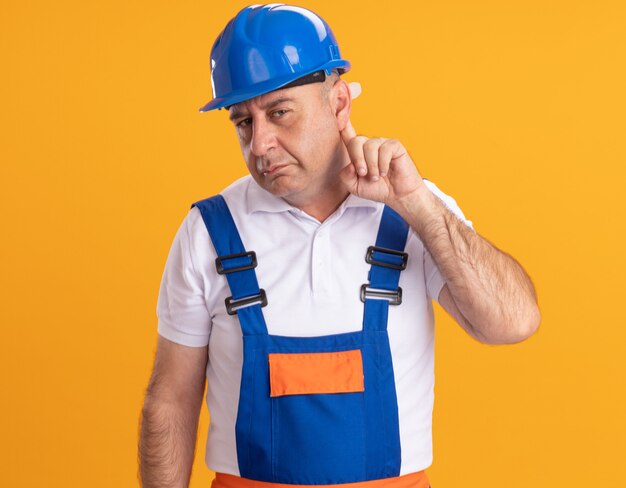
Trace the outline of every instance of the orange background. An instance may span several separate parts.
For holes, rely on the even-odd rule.
[[[623,463],[626,458],[626,321],[624,317],[625,233],[625,9],[623,1],[538,1],[337,2],[301,1],[328,20],[353,68],[345,79],[362,83],[364,92],[354,105],[352,122],[361,134],[398,138],[409,150],[421,173],[455,198],[478,232],[521,261],[537,286],[543,318],[539,332],[527,342],[511,346],[486,346],[473,340],[437,305],[434,464],[428,471],[434,488],[626,486]],[[198,108],[211,98],[208,59],[213,39],[244,2],[142,2],[16,1],[2,1],[0,20],[0,199],[2,211],[0,380],[2,391],[0,423],[1,487],[136,487],[138,419],[156,347],[156,298],[171,240],[193,201],[212,195],[246,172],[233,130],[224,111],[199,115]],[[203,462],[208,415],[204,405],[191,487],[208,487],[212,475]]]

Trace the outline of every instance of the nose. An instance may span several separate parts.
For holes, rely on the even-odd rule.
[[[262,118],[255,120],[252,127],[252,134],[250,146],[251,151],[255,156],[260,157],[264,156],[269,150],[277,146],[277,142],[276,138],[275,129],[270,123]]]

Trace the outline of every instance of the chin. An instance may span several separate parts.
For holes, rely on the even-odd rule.
[[[288,182],[283,182],[279,180],[287,179],[281,177],[269,182],[261,181],[260,186],[273,195],[282,198],[298,192],[300,190],[292,185],[288,184]]]
[[[291,196],[299,194],[301,190],[288,187],[281,186],[277,187],[267,188],[267,190],[275,196],[282,198],[288,198]]]

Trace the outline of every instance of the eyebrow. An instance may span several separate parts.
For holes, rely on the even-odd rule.
[[[293,102],[294,99],[287,97],[280,97],[270,102],[260,106],[261,109],[266,110],[282,103],[287,102]],[[246,114],[233,108],[233,112],[229,116],[231,121]]]

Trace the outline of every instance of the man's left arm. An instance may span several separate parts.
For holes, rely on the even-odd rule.
[[[385,203],[399,213],[417,233],[432,257],[447,283],[439,294],[439,302],[470,334],[481,342],[495,344],[520,342],[534,333],[540,324],[540,314],[533,284],[519,263],[509,255],[501,251],[463,223],[427,188],[404,146],[397,140],[381,138],[370,138],[356,133],[348,117],[345,113],[341,120],[340,133],[350,160],[341,173],[341,179],[349,192],[361,197]]]
[[[407,221],[420,237],[446,281],[438,299],[443,308],[454,317],[467,332],[479,341],[492,344],[513,343],[523,341],[535,332],[539,326],[540,316],[535,289],[530,279],[522,267],[514,258],[500,250],[465,224],[446,207],[444,203],[422,183],[413,193],[393,203],[393,208]]]

